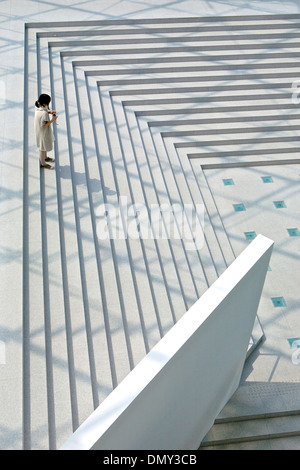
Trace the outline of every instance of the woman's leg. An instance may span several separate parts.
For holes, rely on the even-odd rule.
[[[42,166],[45,166],[47,154],[47,152],[45,151],[40,150],[40,161]]]
[[[41,151],[40,149],[40,160],[41,166],[45,168],[49,169],[53,168],[47,163],[46,164],[47,158],[47,152],[45,151]]]

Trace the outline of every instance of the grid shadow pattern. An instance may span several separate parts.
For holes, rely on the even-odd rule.
[[[131,20],[83,22],[31,23],[25,27],[24,186],[23,254],[24,448],[54,448],[60,446],[219,276],[236,257],[205,176],[207,170],[298,163],[300,115],[291,98],[291,85],[298,75],[300,66],[296,59],[300,53],[300,15]],[[203,247],[199,250],[189,250],[182,239],[98,238],[103,205],[115,208],[122,196],[130,206],[139,205],[143,207],[204,204],[205,210]],[[54,128],[55,171],[40,170],[32,126],[35,100],[41,92],[52,94],[52,105],[59,117]]]

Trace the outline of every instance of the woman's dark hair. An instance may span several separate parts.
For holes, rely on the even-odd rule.
[[[45,105],[49,105],[51,101],[51,97],[49,95],[45,94],[41,94],[38,99],[35,103],[35,106],[38,107]]]

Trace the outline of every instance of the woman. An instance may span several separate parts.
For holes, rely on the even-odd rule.
[[[51,97],[46,94],[41,94],[37,101],[35,103],[36,108],[35,115],[35,122],[36,144],[40,151],[40,158],[41,166],[48,169],[53,168],[47,163],[55,160],[47,156],[47,152],[51,151],[53,147],[53,141],[51,125],[57,118],[56,111],[49,111],[49,105],[51,101]],[[49,114],[53,115],[52,119],[50,120]]]

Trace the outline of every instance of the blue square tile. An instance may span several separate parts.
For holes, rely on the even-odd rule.
[[[276,208],[286,208],[286,205],[284,201],[273,201],[274,204]]]
[[[246,209],[244,205],[245,204],[240,203],[238,204],[233,204],[234,210],[237,212],[241,211],[245,211]]]
[[[273,303],[274,307],[282,307],[286,306],[286,305],[285,301],[283,297],[275,297],[271,299]]]
[[[272,177],[270,176],[263,176],[262,179],[263,182],[266,183],[272,183],[273,181]]]
[[[300,338],[289,338],[288,341],[290,345],[291,348],[300,348]]]
[[[290,228],[292,229],[287,229],[288,232],[291,237],[298,236],[300,236],[300,233],[298,229],[296,228]]]
[[[247,240],[251,240],[255,239],[256,235],[256,233],[254,232],[244,232],[245,236]]]
[[[227,179],[223,179],[223,182],[225,186],[232,185],[234,185],[234,183],[233,179],[229,178]]]

